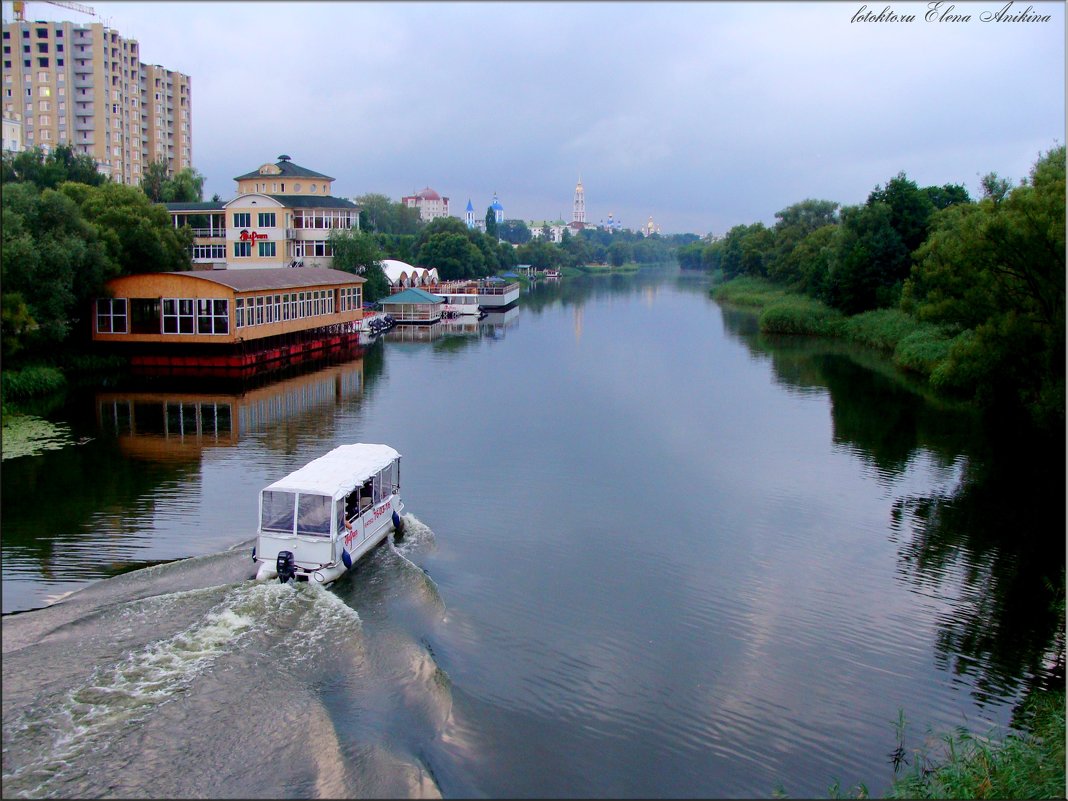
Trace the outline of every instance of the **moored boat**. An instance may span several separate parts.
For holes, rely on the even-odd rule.
[[[259,521],[253,560],[258,566],[255,578],[304,581],[328,584],[336,580],[392,531],[403,533],[403,504],[400,497],[400,454],[389,445],[356,443],[340,446],[262,489],[259,500]]]

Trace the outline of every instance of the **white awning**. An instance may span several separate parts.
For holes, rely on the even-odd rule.
[[[398,458],[400,454],[390,446],[379,444],[355,443],[338,447],[266,487],[265,490],[307,493],[323,495],[336,499],[344,497],[354,488]]]

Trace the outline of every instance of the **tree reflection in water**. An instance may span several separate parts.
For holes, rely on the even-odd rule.
[[[916,591],[946,599],[950,610],[939,621],[935,651],[937,665],[967,680],[978,703],[1046,687],[1064,687],[1065,454],[1062,437],[1041,441],[1033,434],[983,424],[975,414],[929,397],[883,357],[837,342],[805,338],[768,337],[758,332],[753,314],[724,309],[725,328],[747,345],[755,357],[770,359],[777,381],[793,392],[826,392],[830,399],[835,443],[847,448],[889,486],[921,453],[960,475],[954,486],[943,494],[901,496],[893,502],[890,533],[899,550],[899,576]]]

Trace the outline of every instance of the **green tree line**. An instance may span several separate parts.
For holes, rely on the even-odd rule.
[[[70,146],[60,146],[46,154],[40,147],[13,154],[3,153],[0,174],[2,181],[2,263],[0,309],[0,338],[5,371],[23,364],[54,361],[55,355],[90,341],[92,300],[103,293],[106,280],[131,273],[190,269],[192,232],[174,228],[166,209],[151,200],[142,189],[115,183],[98,172],[91,156],[74,153]]]
[[[807,199],[779,211],[771,228],[759,222],[732,227],[723,237],[692,242],[679,248],[676,256],[683,267],[711,270],[727,281],[741,277],[765,279],[813,299],[850,318],[885,309],[898,311],[914,324],[936,332],[942,346],[935,364],[930,365],[930,383],[937,391],[972,400],[991,412],[1026,412],[1034,423],[1063,429],[1065,353],[1065,146],[1056,147],[1040,155],[1028,175],[1015,186],[991,172],[981,180],[982,197],[974,201],[960,185],[920,187],[902,172],[872,191],[863,205],[843,206],[828,200]]]

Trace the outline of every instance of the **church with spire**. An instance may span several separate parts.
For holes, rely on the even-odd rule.
[[[574,196],[572,220],[568,227],[574,232],[580,231],[586,227],[586,216],[584,189],[580,175],[575,188]]]

